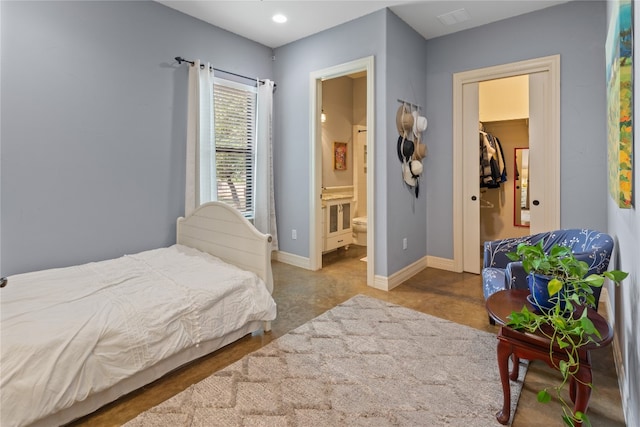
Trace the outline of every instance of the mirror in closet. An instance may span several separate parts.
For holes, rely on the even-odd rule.
[[[525,227],[530,227],[529,196],[529,148],[514,148],[516,182],[514,186],[514,226]]]

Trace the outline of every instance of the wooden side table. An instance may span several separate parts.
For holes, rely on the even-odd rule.
[[[495,320],[497,324],[502,325],[498,334],[497,358],[503,391],[503,409],[496,414],[497,420],[502,424],[507,424],[510,418],[510,385],[509,380],[516,380],[518,376],[518,367],[520,358],[528,360],[541,360],[545,362],[551,367],[557,369],[561,360],[567,360],[567,354],[555,346],[550,357],[550,340],[541,333],[535,333],[521,332],[505,325],[511,312],[520,310],[526,305],[530,311],[535,311],[526,298],[529,294],[529,290],[511,289],[497,292],[489,297],[486,302],[486,307],[490,317]],[[591,390],[592,375],[590,351],[598,348],[602,348],[610,344],[613,338],[613,331],[607,321],[593,309],[587,308],[588,317],[602,337],[593,336],[595,342],[586,345],[579,350],[580,365],[578,371],[571,377],[569,391],[571,399],[574,404],[573,413],[579,412],[586,413],[588,406]],[[508,361],[513,356],[513,370],[509,374]]]

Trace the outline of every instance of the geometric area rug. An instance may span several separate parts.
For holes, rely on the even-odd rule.
[[[496,360],[496,334],[481,331],[363,295],[357,295],[185,390],[128,422],[126,427],[169,426],[214,427],[219,426],[301,426],[500,426],[495,417],[502,404],[502,390]],[[512,417],[515,410],[527,366],[520,366],[520,379],[511,383]]]

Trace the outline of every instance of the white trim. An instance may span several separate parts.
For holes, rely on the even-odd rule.
[[[379,276],[375,276],[375,280],[372,286],[377,289],[385,291],[389,291],[402,284],[409,279],[419,273],[427,267],[427,257],[424,257],[407,266],[388,277]]]
[[[310,176],[309,183],[310,187],[309,192],[310,200],[309,217],[309,255],[310,269],[313,271],[319,270],[322,266],[322,218],[321,203],[319,203],[321,196],[321,189],[316,188],[322,185],[322,171],[317,165],[317,159],[322,157],[322,150],[317,141],[321,141],[321,125],[318,111],[322,111],[322,76],[317,72],[310,74],[310,104],[309,108],[310,114],[310,129],[309,166]]]
[[[218,77],[213,77],[213,85],[220,85],[240,90],[251,92],[257,94],[257,88],[254,83],[254,85],[249,85]]]
[[[453,259],[449,259],[431,256],[427,256],[427,267],[456,272],[455,267]]]
[[[272,251],[272,259],[281,262],[294,266],[309,270],[311,270],[310,263],[310,259],[308,258],[286,252],[280,251]]]
[[[624,359],[619,337],[616,333],[612,342],[612,352],[618,380],[619,389],[621,396],[626,396],[624,388],[626,379]],[[603,286],[600,297],[598,312],[604,313],[604,316],[610,325],[615,329],[615,314],[612,306],[608,289]],[[624,406],[630,404],[626,401],[623,401],[623,410],[627,408]]]
[[[309,166],[310,174],[310,186],[309,193],[310,197],[309,248],[309,268],[314,271],[320,269],[322,264],[321,196],[322,176],[317,164],[322,155],[321,146],[317,141],[321,141],[320,112],[322,108],[321,102],[322,96],[322,81],[351,74],[357,72],[366,71],[367,75],[367,215],[368,228],[367,237],[367,285],[374,287],[375,257],[375,150],[375,92],[374,57],[370,56],[346,63],[316,71],[310,73],[309,89],[310,133],[310,162]]]
[[[550,80],[548,113],[550,138],[549,145],[550,149],[548,163],[551,175],[550,180],[556,184],[550,186],[547,203],[555,207],[549,209],[555,214],[549,221],[556,224],[555,228],[560,228],[560,82],[560,55],[545,57],[489,67],[453,74],[453,206],[453,271],[463,272],[463,248],[464,244],[463,223],[462,142],[463,138],[462,101],[462,88],[464,84],[539,72],[549,72]]]

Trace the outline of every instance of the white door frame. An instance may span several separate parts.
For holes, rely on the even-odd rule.
[[[546,189],[545,205],[553,215],[546,218],[548,226],[552,228],[560,228],[560,55],[544,57],[453,74],[453,257],[453,270],[462,273],[464,264],[464,225],[463,204],[465,196],[463,189],[463,136],[464,132],[463,119],[463,84],[478,83],[482,81],[542,72],[548,72],[549,78],[549,85],[545,87],[546,109],[548,151],[545,164],[549,174],[549,184]]]
[[[311,270],[315,271],[322,267],[322,223],[321,219],[322,211],[321,195],[322,175],[321,162],[322,158],[320,114],[322,109],[322,81],[347,75],[358,72],[366,71],[367,76],[366,89],[367,95],[366,106],[367,128],[367,260],[367,286],[374,286],[374,274],[375,248],[374,244],[375,230],[374,188],[375,180],[375,149],[374,138],[375,134],[374,87],[374,57],[370,56],[310,73],[310,149],[310,190],[310,211],[309,226],[310,234],[309,265]]]

